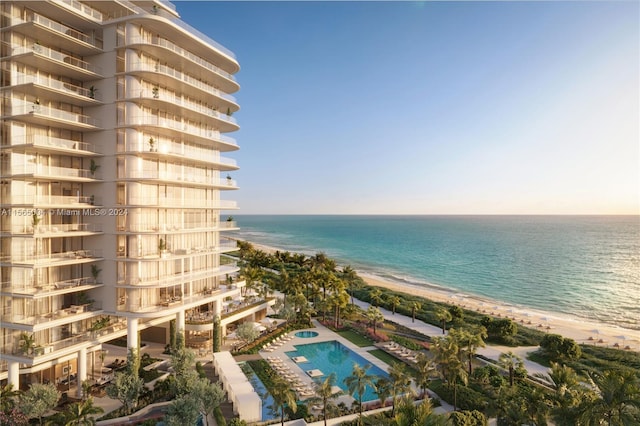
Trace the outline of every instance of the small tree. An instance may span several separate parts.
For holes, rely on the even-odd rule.
[[[65,422],[65,426],[78,426],[95,425],[96,422],[93,416],[105,412],[102,408],[94,405],[93,398],[88,398],[87,400],[71,404],[67,406],[64,412]]]
[[[255,327],[253,323],[249,322],[246,322],[241,324],[237,327],[236,334],[238,337],[246,343],[250,343],[254,341],[258,337],[260,333]]]
[[[55,407],[61,395],[60,393],[53,384],[32,384],[29,390],[20,395],[20,409],[29,417],[37,417],[39,420],[39,424],[42,425],[42,416]]]
[[[115,374],[114,379],[111,384],[106,387],[106,392],[108,396],[121,402],[123,406],[125,413],[128,414],[137,406],[138,400],[144,386],[144,381],[139,377],[128,372],[119,372]]]
[[[197,403],[194,397],[190,395],[186,395],[175,400],[169,405],[165,419],[166,426],[173,426],[194,425],[197,421],[199,412]]]
[[[195,383],[191,390],[190,394],[194,399],[199,412],[202,414],[205,426],[208,425],[207,417],[213,414],[214,410],[225,400],[225,392],[222,388],[219,383],[211,383],[207,378],[200,378]]]

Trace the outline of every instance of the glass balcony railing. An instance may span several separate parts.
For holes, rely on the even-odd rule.
[[[11,47],[11,55],[15,55],[32,52],[40,56],[46,57],[51,60],[65,65],[66,66],[70,66],[95,74],[100,75],[102,72],[101,68],[87,62],[66,54],[54,50],[39,44],[34,44],[29,47],[13,45]]]
[[[82,151],[88,153],[100,154],[101,152],[95,145],[88,143],[76,141],[72,140],[41,135],[22,135],[24,136],[13,137],[8,141],[11,146],[22,145],[32,145],[36,147],[59,148],[65,150],[71,150]]]
[[[45,117],[67,121],[71,123],[78,123],[95,127],[100,127],[100,122],[96,119],[85,115],[62,110],[57,109],[34,103],[30,104],[19,102],[15,102],[11,105],[9,115],[18,115],[33,114],[40,115]]]
[[[99,250],[82,250],[69,251],[57,253],[37,254],[16,253],[14,254],[0,257],[0,262],[7,263],[49,263],[64,262],[76,259],[100,259],[103,253]]]
[[[197,207],[219,209],[233,209],[237,208],[237,202],[229,200],[204,200],[196,198],[157,197],[138,197],[130,196],[126,202],[126,205],[135,206],[149,206],[172,207],[178,208],[183,207]]]
[[[76,0],[54,0],[54,3],[58,3],[66,6],[74,10],[76,13],[80,13],[96,21],[103,22],[103,14],[99,11],[87,5]]]
[[[226,137],[216,130],[200,127],[168,118],[164,118],[149,114],[143,114],[145,115],[136,116],[129,118],[126,123],[121,123],[124,125],[128,125],[141,126],[146,125],[166,128],[191,135],[204,138],[218,140],[232,145],[236,145],[235,140]]]
[[[181,172],[159,171],[128,171],[126,174],[119,176],[119,179],[137,179],[160,180],[176,182],[182,182],[206,185],[213,185],[234,188],[236,187],[236,182],[232,179],[223,179],[211,177],[203,174],[191,173],[188,171]]]
[[[40,195],[13,195],[9,196],[3,196],[0,200],[1,205],[15,205],[38,206],[55,206],[59,205],[71,208],[79,208],[77,209],[89,208],[95,205],[99,205],[96,198],[93,196],[80,196]]]
[[[168,139],[160,138],[153,138],[154,142],[152,147],[148,142],[129,142],[119,143],[118,148],[118,152],[156,152],[167,155],[173,155],[188,159],[209,162],[235,168],[237,164],[236,160],[218,155],[217,151],[211,149],[203,148],[175,143]],[[226,138],[233,141],[236,142],[231,138]]]
[[[35,227],[30,225],[25,226],[19,225],[14,225],[9,228],[8,232],[14,234],[32,234],[55,233],[53,234],[72,232],[101,232],[102,230],[100,224],[79,223],[75,224],[59,224],[39,225]],[[2,232],[7,232],[3,228]]]
[[[80,289],[80,287],[92,286],[94,287],[103,285],[95,282],[97,281],[91,277],[81,277],[66,280],[43,283],[30,283],[16,284],[18,283],[8,281],[1,284],[2,293],[11,293],[31,295],[36,294],[36,293],[41,296],[51,292],[53,296],[57,291],[71,289]]]
[[[83,43],[88,44],[98,49],[102,49],[102,41],[94,38],[58,22],[54,21],[39,14],[32,12],[27,18],[26,20],[15,16],[11,16],[11,25],[18,25],[16,24],[31,22],[36,23],[53,31],[62,35],[73,38]]]
[[[222,267],[211,268],[207,268],[200,270],[178,273],[160,278],[148,277],[149,278],[135,277],[118,277],[118,285],[123,286],[158,287],[168,287],[181,284],[185,282],[217,277],[237,271],[237,267],[231,266],[220,266]],[[212,286],[213,290],[218,290],[218,286]]]
[[[180,81],[182,81],[205,92],[210,93],[235,103],[236,101],[235,97],[220,90],[200,80],[196,79],[173,68],[163,65],[150,63],[138,62],[128,64],[128,68],[127,71],[142,71],[155,72],[170,76]]]
[[[31,325],[35,325],[49,322],[65,318],[69,319],[69,323],[75,321],[74,316],[77,317],[89,313],[97,314],[102,310],[100,302],[95,302],[90,304],[76,305],[71,305],[68,307],[51,312],[30,316],[14,314],[10,320],[5,320],[5,321],[17,324]]]
[[[159,225],[157,222],[151,223],[129,223],[126,227],[118,230],[125,232],[144,233],[190,232],[199,231],[207,232],[206,231],[231,229],[237,227],[237,222],[233,221],[224,221],[222,222],[212,222],[194,223],[178,224],[164,223]]]
[[[73,95],[81,96],[92,99],[96,99],[96,91],[88,89],[65,82],[44,76],[36,75],[18,74],[12,81],[13,85],[29,84],[30,83],[40,85]]]
[[[31,175],[45,175],[54,178],[72,178],[95,179],[99,179],[99,174],[96,172],[91,172],[90,170],[69,168],[53,166],[48,166],[39,164],[18,165],[7,166],[3,165],[2,176]]]
[[[198,65],[223,77],[235,82],[235,77],[230,73],[216,66],[202,58],[186,50],[170,41],[163,38],[155,37],[151,39],[147,39],[140,37],[131,37],[127,40],[129,44],[148,44],[162,47],[175,53],[179,56],[186,58]],[[223,47],[226,54],[227,52],[235,59],[232,53]],[[213,45],[219,46],[221,45],[210,39]]]

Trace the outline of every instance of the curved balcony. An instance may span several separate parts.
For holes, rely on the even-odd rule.
[[[13,16],[9,20],[13,30],[36,39],[45,40],[55,40],[55,44],[66,50],[76,52],[84,56],[102,52],[102,41],[78,31],[61,23],[57,22],[37,13],[32,13],[26,20]]]
[[[41,195],[21,195],[23,196],[14,195],[10,196],[3,196],[0,200],[0,206],[20,206],[44,208],[65,208],[82,210],[87,209],[97,208],[95,196],[79,196]]]
[[[215,231],[233,230],[237,229],[237,224],[234,220],[214,223],[209,222],[201,223],[194,223],[176,224],[164,223],[159,225],[157,222],[151,223],[130,223],[118,230],[118,234],[125,233],[133,233],[137,234],[142,233],[148,233],[157,234],[161,233],[166,234],[176,234],[197,233]]]
[[[194,271],[177,273],[173,275],[164,276],[161,278],[154,278],[142,279],[144,278],[119,277],[116,286],[119,288],[140,288],[144,287],[151,288],[163,288],[175,286],[188,282],[210,278],[220,277],[237,272],[239,268],[231,264],[213,268],[206,268]],[[207,294],[213,294],[221,289],[218,282],[217,286],[212,286],[212,290]]]
[[[53,166],[49,166],[38,164],[29,164],[27,165],[4,167],[2,173],[1,177],[13,178],[20,177],[22,178],[29,177],[40,180],[59,180],[81,182],[91,182],[101,180],[98,174],[89,170]]]
[[[102,252],[98,250],[76,250],[63,252],[42,254],[37,255],[33,254],[19,253],[0,257],[0,264],[9,266],[16,265],[38,266],[39,267],[56,266],[68,264],[87,263],[102,260]]]
[[[39,225],[35,227],[31,225],[26,226],[18,225],[11,226],[8,231],[3,229],[1,232],[4,234],[21,235],[36,235],[39,237],[65,237],[91,235],[102,233],[101,225],[97,224],[81,223],[77,223],[75,224],[59,224]],[[70,213],[66,211],[62,211],[61,214]],[[59,213],[54,211],[51,213]]]
[[[26,87],[29,94],[38,97],[49,98],[79,106],[88,106],[100,104],[98,92],[94,89],[89,89],[52,78],[39,75],[18,74],[15,78],[11,80],[11,85],[13,92],[19,92],[22,87]]]
[[[203,73],[203,79],[215,81],[222,90],[227,93],[233,93],[239,90],[239,86],[235,80],[233,75],[208,61],[186,50],[172,42],[164,38],[154,37],[147,39],[140,37],[129,37],[127,40],[127,46],[132,48],[138,46],[148,52],[170,63],[181,63],[185,58],[192,63]],[[212,43],[218,44],[211,40]]]
[[[149,142],[144,143],[140,142],[122,142],[118,144],[118,153],[143,153],[147,154],[151,157],[155,157],[162,155],[163,159],[170,159],[172,162],[180,164],[198,164],[212,166],[215,170],[224,171],[233,171],[238,169],[236,160],[221,156],[215,151],[210,148],[200,148],[196,146],[175,143],[168,139],[162,138],[152,138],[154,142],[151,146]]]
[[[3,327],[12,328],[12,325],[33,326],[32,331],[38,331],[44,329],[55,327],[98,316],[103,313],[100,302],[92,302],[94,303],[79,305],[70,305],[64,308],[52,312],[35,315],[30,315],[10,314],[2,316]]]
[[[82,277],[52,282],[32,284],[26,284],[20,285],[10,282],[4,282],[1,286],[1,294],[8,295],[15,297],[20,297],[41,298],[55,296],[98,288],[103,286],[104,284],[97,282],[93,277]]]
[[[219,189],[237,189],[236,182],[232,179],[223,179],[211,177],[197,172],[191,173],[187,171],[183,172],[155,171],[129,171],[123,176],[117,178],[122,181],[127,181],[131,180],[136,181],[147,180],[168,182],[176,186],[184,185],[190,187],[196,186],[209,187],[219,187]]]
[[[100,67],[91,64],[85,61],[38,44],[34,44],[29,46],[10,45],[8,50],[12,60],[33,66],[41,71],[59,75],[64,75],[82,81],[96,80],[102,78]]]
[[[9,140],[9,145],[2,146],[2,148],[11,150],[17,152],[30,148],[36,148],[42,152],[60,153],[69,154],[75,156],[82,156],[86,157],[100,155],[101,153],[95,145],[88,143],[76,141],[72,140],[41,135],[25,135],[20,137],[14,137]]]
[[[134,102],[155,109],[160,109],[164,112],[178,116],[189,116],[190,119],[202,122],[207,122],[212,121],[212,126],[219,129],[223,132],[231,132],[239,129],[236,120],[230,115],[222,113],[211,107],[184,99],[173,92],[168,91],[163,88],[151,88],[139,90],[134,94],[128,93],[127,102]]]
[[[229,200],[208,200],[187,198],[163,197],[142,197],[129,196],[124,205],[126,207],[151,207],[174,208],[199,208],[222,209],[237,209],[237,202]]]
[[[72,130],[83,131],[100,130],[100,122],[96,119],[85,115],[57,109],[35,103],[29,104],[21,102],[14,102],[7,111],[4,111],[9,117],[23,121],[44,126],[51,126],[53,121],[60,127]]]
[[[220,99],[216,102],[225,108],[219,108],[222,109],[230,108],[234,111],[238,111],[239,107],[234,96],[224,92],[213,86],[169,66],[144,62],[137,62],[127,64],[127,74],[134,74],[141,73],[148,76],[150,74],[160,74],[164,76],[169,77],[177,84],[170,87],[174,89],[178,89],[177,91],[186,95],[198,98],[213,95]]]

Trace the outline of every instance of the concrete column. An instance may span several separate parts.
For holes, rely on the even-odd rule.
[[[82,399],[83,393],[82,384],[87,378],[87,352],[85,348],[78,350],[77,357],[77,397]]]
[[[8,365],[8,384],[13,385],[12,390],[16,391],[19,390],[19,361],[7,361]]]
[[[138,349],[138,319],[128,318],[127,321],[127,348],[133,348]]]
[[[185,314],[184,310],[182,310],[176,313],[176,331],[184,333],[185,329]]]

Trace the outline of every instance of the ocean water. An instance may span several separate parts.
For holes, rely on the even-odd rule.
[[[236,219],[241,229],[232,236],[257,243],[311,255],[322,252],[337,260],[340,265],[349,264],[358,271],[408,285],[433,286],[460,294],[501,301],[519,308],[529,308],[631,328],[640,329],[640,216],[391,216],[239,215]]]

